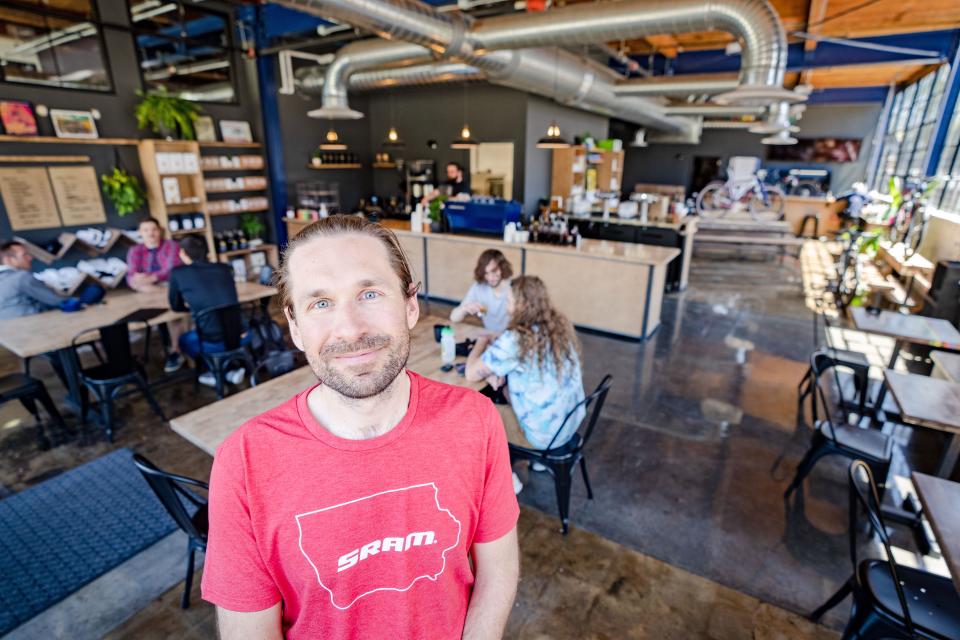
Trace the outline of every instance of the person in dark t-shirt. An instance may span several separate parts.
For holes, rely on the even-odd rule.
[[[169,304],[173,311],[189,311],[195,316],[206,309],[239,302],[231,268],[225,263],[212,263],[207,260],[207,242],[199,235],[189,235],[180,240],[180,260],[184,264],[173,269],[169,278]],[[224,350],[222,330],[216,317],[212,314],[199,318],[200,328],[204,338],[203,351],[214,352]],[[197,330],[190,330],[179,337],[179,346],[182,353],[196,360],[200,352],[200,337]],[[242,379],[243,369],[236,369],[228,372],[226,377],[229,382],[236,384]],[[210,371],[200,375],[200,382],[209,386],[216,384]]]

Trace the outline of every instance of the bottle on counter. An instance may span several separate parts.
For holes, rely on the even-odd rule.
[[[454,331],[452,327],[444,327],[441,331],[441,360],[443,365],[453,365],[456,355],[456,344]]]
[[[217,253],[224,253],[228,250],[226,241],[222,233],[218,232],[215,236],[215,241],[217,249]]]

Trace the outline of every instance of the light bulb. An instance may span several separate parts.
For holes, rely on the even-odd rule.
[[[333,143],[338,141],[339,137],[336,131],[332,127],[326,134],[326,138],[327,142]]]
[[[461,139],[467,140],[471,138],[471,133],[468,125],[465,124],[462,129],[461,132]]]
[[[396,142],[399,136],[395,128],[390,126],[387,137],[390,142]]]

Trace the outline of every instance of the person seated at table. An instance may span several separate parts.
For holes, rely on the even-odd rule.
[[[31,270],[32,258],[22,243],[15,241],[7,241],[0,244],[0,319],[5,319],[31,315],[56,308],[66,299],[47,286],[33,275]]]
[[[507,309],[507,300],[509,296],[510,280],[513,274],[512,266],[501,251],[489,248],[480,255],[474,271],[474,281],[460,305],[451,310],[450,319],[454,322],[462,322],[467,315],[476,315],[481,318],[485,328],[495,336],[505,332],[511,316]]]
[[[552,305],[543,281],[537,276],[520,276],[512,281],[507,300],[510,321],[506,331],[493,341],[481,335],[468,358],[465,377],[472,381],[487,380],[495,389],[506,383],[505,395],[513,411],[501,411],[509,441],[520,446],[543,449],[549,446],[558,447],[567,442],[579,426],[586,413],[583,407],[564,425],[564,419],[584,397],[578,339],[570,321]],[[564,430],[553,439],[562,425]],[[540,465],[534,465],[534,470],[541,470]]]
[[[128,252],[126,281],[131,288],[139,292],[150,292],[158,284],[168,281],[172,270],[181,264],[179,255],[180,251],[179,245],[173,240],[164,238],[164,232],[158,220],[152,217],[144,220],[139,224],[138,231],[142,239],[142,243],[134,246]],[[183,365],[183,359],[178,346],[178,339],[185,329],[184,325],[178,320],[160,326],[161,337],[167,354],[163,369],[167,374],[176,371]]]
[[[226,263],[209,263],[207,242],[199,235],[190,235],[181,239],[179,245],[179,259],[182,264],[170,272],[168,298],[171,309],[180,312],[190,311],[194,317],[204,310],[238,302],[238,294],[231,269]],[[198,319],[204,339],[203,352],[216,352],[225,350],[220,324],[213,314]],[[179,336],[179,350],[196,362],[201,350],[200,336],[197,330],[190,330]],[[227,371],[226,378],[231,384],[237,384],[243,379],[243,368]],[[200,374],[199,381],[208,386],[215,386],[215,378],[211,371]],[[244,343],[250,340],[248,335],[243,338]]]

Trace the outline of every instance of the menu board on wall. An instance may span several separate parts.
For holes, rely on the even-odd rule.
[[[12,230],[23,230],[53,228],[61,226],[57,205],[46,168],[0,168],[0,193]]]
[[[50,179],[64,226],[106,223],[106,214],[102,202],[96,174],[92,166],[64,166],[48,168]]]

